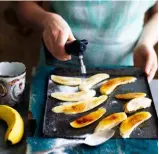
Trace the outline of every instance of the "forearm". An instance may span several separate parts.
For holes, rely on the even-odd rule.
[[[149,20],[145,25],[141,35],[138,42],[138,45],[143,44],[145,44],[153,46],[157,43],[158,39],[158,14],[156,11],[156,13],[152,15],[152,16]]]
[[[43,25],[45,19],[48,14],[49,13],[42,8],[35,2],[24,2],[20,1],[22,2],[18,2],[18,6],[17,10],[18,16],[21,22],[28,25],[35,26],[41,29],[43,29],[43,27],[44,23]]]

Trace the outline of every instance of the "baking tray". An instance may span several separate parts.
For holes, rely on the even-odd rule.
[[[134,76],[138,79],[133,83],[122,85],[118,87],[110,94],[108,98],[104,103],[93,109],[89,111],[82,113],[73,115],[69,115],[61,113],[55,113],[51,111],[52,108],[59,105],[64,102],[58,100],[50,97],[51,92],[73,92],[78,91],[78,87],[72,87],[60,85],[52,81],[50,78],[52,74],[71,77],[80,77],[79,70],[75,69],[68,69],[56,68],[49,76],[46,85],[47,83],[46,101],[44,117],[43,126],[43,133],[44,137],[63,138],[69,138],[82,139],[86,137],[86,135],[93,133],[95,128],[101,119],[113,113],[119,112],[123,112],[123,106],[126,101],[120,100],[114,98],[115,94],[121,93],[132,92],[142,92],[146,93],[148,98],[152,99],[152,103],[151,107],[144,109],[138,111],[138,112],[143,111],[149,111],[152,115],[151,119],[138,126],[132,133],[130,138],[142,138],[157,139],[158,133],[158,120],[153,100],[148,82],[145,73],[141,69],[132,67],[128,67],[124,68],[115,68],[101,69],[95,68],[97,69],[88,69],[86,77],[88,77],[98,73],[106,73],[110,75],[110,78],[126,76]],[[107,109],[107,112],[97,121],[90,125],[83,128],[77,129],[70,127],[69,123],[76,119],[93,111],[98,109],[99,107],[103,107]],[[119,126],[113,128],[116,132],[113,138],[121,138],[119,131]],[[97,92],[96,96],[100,96],[99,90],[100,84],[94,87],[93,87]]]

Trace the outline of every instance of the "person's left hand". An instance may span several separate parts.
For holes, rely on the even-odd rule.
[[[151,81],[155,75],[155,74],[157,70],[157,56],[153,46],[148,46],[150,45],[141,44],[143,45],[137,45],[135,49],[134,50],[134,66],[138,67],[143,68],[147,75],[148,81],[151,82]]]

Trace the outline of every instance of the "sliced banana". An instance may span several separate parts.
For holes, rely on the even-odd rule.
[[[80,78],[70,77],[59,76],[55,75],[51,75],[51,79],[55,82],[63,85],[72,86],[76,86],[81,84],[82,80]]]
[[[99,108],[99,109],[86,115],[81,117],[70,123],[70,125],[74,128],[81,128],[91,124],[96,121],[101,117],[103,116],[103,115],[106,111],[106,109],[104,108]]]
[[[87,90],[91,88],[96,84],[110,77],[109,76],[109,75],[104,73],[101,73],[94,75],[90,77],[85,80],[79,85],[79,89],[82,90]]]
[[[89,99],[81,101],[74,103],[68,103],[63,105],[57,106],[53,108],[52,109],[53,112],[58,113],[73,114],[75,114],[85,112],[90,110],[96,107],[104,102],[107,98],[107,96],[105,95],[101,95],[103,96],[90,98]]]
[[[132,99],[136,98],[145,97],[146,95],[146,93],[138,92],[134,92],[132,93],[118,94],[114,96],[118,99]]]
[[[116,126],[121,123],[121,122],[127,118],[127,114],[126,116],[125,112],[118,112],[120,113],[115,113],[108,116],[99,122],[99,123],[95,129],[95,132],[102,131],[108,129],[110,129]]]
[[[120,135],[124,138],[129,138],[130,135],[135,128],[142,123],[147,120],[151,117],[151,114],[148,112],[139,112],[129,117],[121,123],[120,128]]]
[[[51,97],[55,98],[59,100],[66,101],[71,101],[69,102],[75,101],[79,101],[94,97],[96,93],[97,92],[93,90],[89,90],[87,91],[83,91],[72,93],[60,92],[56,92],[51,94]]]
[[[128,77],[122,77],[114,78],[109,80],[104,84],[101,86],[100,90],[101,94],[106,94],[107,95],[111,93],[117,86],[133,82],[137,79],[134,77],[130,76]]]
[[[127,113],[131,113],[136,111],[140,109],[146,108],[151,106],[151,102],[152,100],[148,98],[144,98],[146,97],[142,98],[135,98],[131,100],[127,103],[124,105],[124,111]]]

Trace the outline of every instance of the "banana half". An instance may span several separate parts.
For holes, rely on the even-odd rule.
[[[135,128],[142,123],[147,120],[151,117],[151,114],[148,112],[139,112],[129,117],[121,123],[120,128],[120,135],[124,138],[129,138],[130,135]]]
[[[151,99],[143,97],[144,98],[135,98],[131,100],[127,103],[124,105],[124,111],[127,113],[131,113],[136,111],[140,109],[146,108],[151,106]]]
[[[96,92],[93,90],[89,90],[87,91],[83,91],[72,93],[58,92],[53,93],[52,92],[51,97],[55,98],[59,100],[66,101],[71,101],[69,102],[75,101],[79,101],[84,100],[88,98],[93,98],[91,97],[95,96]]]
[[[7,123],[8,127],[8,128],[5,135],[5,141],[9,141],[13,144],[15,144],[19,142],[23,136],[24,132],[24,125],[23,120],[19,113],[14,109],[8,106],[4,105],[0,105],[0,119],[4,120]]]
[[[51,79],[55,82],[63,85],[72,86],[76,86],[81,84],[82,80],[80,78],[70,77],[66,77],[54,75],[51,75]]]
[[[86,115],[81,117],[70,123],[70,125],[74,128],[81,128],[91,124],[96,121],[101,117],[103,116],[103,115],[106,111],[106,109],[104,108],[99,108],[99,109]]]
[[[82,90],[87,90],[91,88],[96,84],[110,77],[109,76],[109,75],[104,73],[101,73],[94,75],[90,77],[85,80],[79,85],[79,89]]]
[[[102,96],[90,98],[90,99],[85,100],[74,103],[67,103],[66,105],[66,103],[63,105],[57,106],[53,108],[52,109],[53,112],[58,113],[73,114],[75,114],[85,112],[90,110],[103,103],[107,98],[107,96],[106,95],[102,95]]]
[[[126,112],[118,112],[120,113],[115,113],[108,116],[99,122],[99,123],[95,129],[95,133],[96,132],[102,131],[106,129],[110,129],[116,126],[128,117],[127,116],[125,113]]]
[[[106,94],[107,95],[111,93],[117,86],[133,82],[137,79],[134,77],[130,76],[128,77],[122,77],[114,78],[109,80],[101,86],[100,90],[101,94]]]
[[[145,97],[146,95],[147,94],[140,92],[136,92],[132,93],[120,94],[115,95],[115,98],[120,99],[131,99]]]

